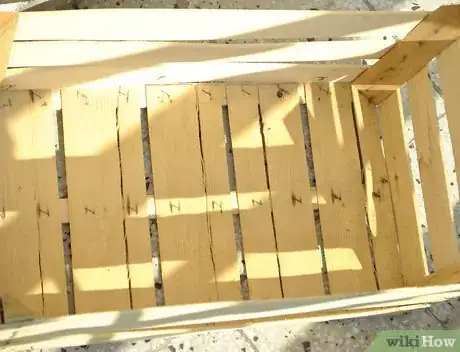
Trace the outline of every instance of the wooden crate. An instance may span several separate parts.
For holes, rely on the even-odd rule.
[[[426,67],[434,57],[438,66],[456,164],[460,168],[460,108],[458,100],[460,73],[460,6],[444,6],[432,13],[287,11],[102,10],[0,14],[0,143],[0,296],[2,304],[0,348],[11,349],[67,346],[150,336],[164,336],[210,329],[222,329],[300,319],[314,321],[379,314],[415,309],[460,295],[460,271],[451,202],[437,122],[433,91]],[[407,84],[435,273],[429,273],[411,172],[400,88]]]

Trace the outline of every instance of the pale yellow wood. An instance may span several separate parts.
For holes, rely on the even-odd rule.
[[[233,224],[233,208],[230,193],[224,130],[223,125],[222,105],[225,105],[226,93],[224,85],[200,85],[196,87],[199,104],[199,113],[201,133],[201,141],[207,200],[207,212],[211,243],[211,247],[215,269],[218,300],[223,301],[238,300],[242,298],[240,282],[240,273]]]
[[[310,323],[334,319],[343,319],[360,316],[366,316],[415,309],[425,306],[429,303],[440,302],[460,295],[460,285],[455,285],[396,289],[375,293],[365,293],[329,296],[320,298],[289,299],[268,301],[228,302],[155,308],[133,311],[78,315],[37,322],[30,322],[19,324],[12,324],[0,331],[0,346],[8,344],[9,349],[24,346],[44,347],[51,343],[61,346],[80,345],[90,341],[104,342],[108,339],[119,340],[136,337],[157,336],[167,334],[179,334],[204,329],[209,330],[215,328],[236,328],[254,324],[275,324],[279,326],[284,323],[289,324],[299,322],[298,318],[304,318],[303,322]]]
[[[393,93],[390,91],[382,91],[379,86],[393,86],[397,88],[409,80],[431,61],[431,59],[438,55],[454,41],[460,37],[460,5],[446,5],[439,8],[425,17],[404,39],[399,42],[380,59],[378,63],[368,69],[359,76],[353,83],[357,85],[371,85],[365,89],[364,93],[374,104],[378,104],[387,98]]]
[[[460,263],[456,263],[454,264],[436,271],[435,273],[428,276],[416,284],[422,286],[445,285],[456,284],[460,283]]]
[[[178,85],[174,86],[147,86],[147,106],[148,112],[154,188],[160,252],[165,300],[167,305],[216,301],[217,294],[206,211],[206,199],[199,136],[196,89],[193,85]]]
[[[123,225],[123,206],[121,193],[120,164],[117,142],[116,117],[116,109],[118,89],[114,88],[102,90],[65,90],[61,91],[63,118],[67,179],[69,215],[71,234],[72,258],[75,300],[76,313],[130,309],[129,286]]]
[[[427,220],[430,247],[436,271],[454,264],[459,260],[451,199],[449,195],[449,190],[438,124],[432,84],[428,76],[428,71],[426,67],[408,82],[408,87],[416,147]]]
[[[343,311],[333,311],[323,314],[304,314],[292,319],[281,320],[269,319],[262,321],[245,321],[237,323],[230,323],[216,324],[192,326],[183,328],[153,329],[136,330],[132,331],[128,330],[106,333],[105,329],[100,333],[92,333],[90,341],[96,343],[103,343],[139,339],[164,338],[170,338],[182,335],[210,331],[224,331],[237,328],[282,328],[289,329],[290,326],[303,324],[305,326],[326,321],[348,319],[400,313],[429,308],[430,304],[413,304],[415,305],[399,306],[386,308],[360,309],[349,312]],[[88,340],[88,335],[75,333],[70,329],[71,333],[64,334],[60,333],[43,339],[43,337],[36,338],[32,337],[25,343],[14,335],[5,342],[8,346],[8,352],[20,352],[32,346],[36,349],[41,348],[50,348],[64,346],[77,346],[84,345]],[[21,332],[20,327],[17,329],[10,329],[7,331]]]
[[[360,37],[392,38],[393,36],[402,37],[406,34],[425,16],[427,12],[419,12],[321,11],[261,10],[215,10],[117,9],[40,12],[21,12],[15,40],[27,41],[34,40],[137,40],[184,41],[221,40],[230,38],[243,40],[254,39],[275,39],[284,40],[301,38],[306,36],[319,38]],[[184,23],[189,24],[186,31],[180,25]]]
[[[236,180],[236,185],[240,218],[249,288],[250,299],[273,299],[282,297],[278,265],[277,253],[271,214],[270,197],[265,174],[263,143],[260,129],[258,104],[259,104],[258,90],[256,86],[242,86],[236,85],[227,87],[227,97]]]
[[[66,315],[68,311],[64,257],[64,250],[62,231],[59,194],[58,189],[56,165],[55,139],[57,131],[55,114],[53,108],[51,91],[27,91],[35,110],[30,112],[29,123],[33,127],[34,153],[39,156],[36,161],[37,175],[37,188],[35,192],[35,197],[37,201],[38,221],[38,226],[40,234],[40,246],[42,281],[44,300],[44,315],[48,317]]]
[[[339,311],[334,311],[323,314],[305,314],[293,319],[289,319],[280,321],[272,319],[268,319],[260,322],[248,321],[237,323],[232,323],[201,325],[182,328],[133,330],[133,331],[127,330],[107,333],[104,328],[101,333],[96,333],[92,332],[90,342],[99,343],[152,338],[165,338],[188,334],[208,331],[213,330],[226,330],[238,328],[256,328],[275,327],[277,328],[284,327],[289,330],[289,326],[303,324],[306,326],[325,321],[375,316],[389,314],[394,314],[421,309],[429,308],[430,304],[413,304],[415,305],[399,306],[386,308],[360,309],[349,312]],[[83,345],[88,342],[88,335],[75,333],[71,332],[66,334],[60,332],[55,335],[35,338],[33,337],[29,338],[27,344],[15,335],[22,332],[21,327],[7,330],[17,333],[3,343],[8,345],[8,352],[20,352],[32,346],[34,349],[43,348],[50,348],[64,346],[78,346]]]
[[[404,132],[405,124],[400,91],[396,90],[389,98],[379,105],[379,112],[381,132],[383,140],[384,151],[387,167],[397,229],[399,236],[399,246],[402,272],[405,285],[413,285],[422,279],[427,273],[427,266],[424,248],[423,236],[420,229],[413,183],[413,179],[409,164],[407,139]]]
[[[0,276],[1,287],[0,296],[6,294],[23,306],[37,317],[67,315],[67,303],[60,210],[57,181],[54,142],[55,131],[50,91],[23,91],[2,94],[0,103],[1,139],[3,143],[1,150],[1,158],[2,170],[0,198],[0,238],[2,250]],[[9,311],[7,306],[5,312],[6,318],[18,314]]]
[[[56,89],[73,86],[98,86],[188,83],[222,81],[235,82],[284,83],[318,81],[351,81],[366,68],[360,64],[311,64],[289,63],[255,63],[221,62],[187,62],[154,64],[150,63],[146,66],[140,64],[135,60],[108,66],[105,62],[84,65],[57,67],[18,68],[7,70],[5,79],[0,88],[16,89]]]
[[[8,65],[10,54],[14,39],[17,25],[18,14],[14,12],[0,12],[0,83],[2,82]]]
[[[376,285],[368,240],[365,218],[365,197],[361,181],[361,173],[357,142],[351,107],[352,99],[349,85],[341,84],[312,83],[307,86],[306,95],[312,147],[318,194],[325,198],[325,204],[319,205],[322,232],[331,293],[369,291],[376,291]],[[331,248],[341,252],[333,257],[327,253]]]
[[[440,80],[447,117],[453,150],[456,170],[460,170],[460,101],[459,97],[460,85],[460,40],[459,39],[437,57],[437,64],[439,72]],[[458,183],[460,186],[460,173],[456,172]]]
[[[9,68],[21,67],[64,66],[87,64],[102,61],[108,65],[119,65],[124,62],[135,62],[139,65],[146,66],[168,62],[195,62],[213,60],[219,60],[233,62],[303,62],[336,60],[345,63],[351,59],[379,59],[394,43],[393,40],[357,40],[335,41],[299,42],[240,44],[204,43],[165,42],[132,42],[120,41],[116,42],[92,41],[60,41],[14,42],[8,63]]]
[[[147,198],[145,183],[144,160],[143,154],[142,137],[140,122],[141,94],[145,95],[145,87],[120,87],[118,93],[118,118],[117,122],[119,141],[119,148],[122,176],[124,221],[128,261],[128,265],[131,288],[132,309],[138,309],[156,306],[154,282],[154,273],[152,261],[152,253],[148,215],[146,210]]]
[[[33,134],[32,119],[34,110],[27,92],[2,92],[0,96],[0,164],[2,165],[0,173],[0,246],[1,250],[0,261],[0,296],[9,296],[38,318],[43,316],[43,308],[41,282],[41,274],[39,266],[40,256],[40,235],[37,224],[36,202],[34,198],[36,176],[35,171],[34,151]],[[23,314],[24,309],[15,310],[15,306],[6,306],[4,311],[6,321],[11,317],[17,317]]]
[[[379,289],[397,288],[403,286],[402,276],[398,246],[398,237],[392,203],[390,184],[388,182],[388,173],[386,163],[381,144],[376,106],[369,103],[367,99],[355,89],[352,89],[355,112],[355,118],[363,166],[363,173],[365,181],[367,219],[372,240]]]
[[[324,294],[321,257],[316,238],[316,231],[311,200],[313,194],[310,187],[307,165],[300,107],[301,99],[300,94],[304,93],[303,86],[293,85],[262,85],[259,89],[261,112],[266,149],[267,164],[276,235],[279,253],[280,271],[283,288],[284,297],[295,297],[318,296]]]

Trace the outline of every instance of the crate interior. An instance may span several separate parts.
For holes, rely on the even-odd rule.
[[[377,105],[350,83],[369,65],[374,64],[393,45],[384,38],[347,41],[294,42],[305,50],[295,51],[295,61],[279,44],[176,44],[180,53],[199,57],[150,67],[145,63],[154,57],[164,60],[175,52],[163,53],[147,41],[147,53],[117,59],[119,50],[138,50],[139,42],[120,42],[122,49],[110,42],[54,42],[45,35],[33,42],[22,36],[15,41],[0,99],[0,273],[1,322],[22,319],[222,301],[263,300],[371,292],[420,285],[429,273],[456,265],[458,257],[452,202],[454,191],[447,181],[445,155],[437,122],[436,96],[426,67],[399,89],[385,92],[386,97]],[[436,58],[455,162],[459,166],[458,89],[460,46],[457,41]],[[357,51],[319,60],[297,58],[335,45]],[[213,61],[220,50],[229,50],[231,58],[246,56],[246,60]],[[46,58],[31,54],[47,49],[56,54]],[[418,166],[410,168],[409,153],[415,153]],[[108,78],[101,87],[83,84]],[[407,124],[413,125],[413,141],[407,136]],[[426,216],[425,239],[420,218]],[[261,59],[259,45],[267,45]],[[413,196],[418,186],[423,198]],[[291,57],[289,66],[279,57]],[[64,51],[76,53],[62,57]]]

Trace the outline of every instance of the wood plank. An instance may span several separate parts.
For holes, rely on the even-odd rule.
[[[380,86],[392,86],[395,88],[399,87],[410,79],[428,64],[430,60],[439,54],[460,36],[460,5],[446,5],[439,8],[425,17],[403,40],[399,42],[380,59],[378,63],[368,69],[359,76],[353,83],[355,85],[367,85],[363,93],[376,105],[388,98],[392,93],[391,91],[382,91]]]
[[[424,68],[408,82],[409,97],[412,115],[412,120],[424,200],[427,219],[430,248],[436,271],[455,263],[459,260],[451,199],[449,195],[449,189],[440,137],[440,133],[437,121],[437,116],[432,85],[428,75],[428,69]]]
[[[272,224],[270,198],[266,177],[263,144],[259,121],[259,94],[256,86],[242,86],[236,85],[227,87],[227,95],[233,155],[235,168],[237,195],[249,289],[250,299],[273,299],[282,297],[278,264],[276,243]]]
[[[2,82],[5,75],[8,64],[17,25],[18,17],[17,13],[13,12],[0,12],[0,70],[0,83]]]
[[[269,39],[287,40],[299,38],[299,34],[304,33],[310,37],[322,38],[357,37],[403,37],[425,16],[426,12],[416,12],[320,11],[262,10],[220,10],[203,9],[199,10],[135,9],[111,9],[97,10],[87,10],[69,11],[20,12],[15,41],[46,40],[130,40],[193,41],[234,39],[232,40]],[[188,30],[184,31],[180,28],[182,23],[188,23]],[[61,28],[57,32],[52,28]],[[79,26],[82,22],[86,26]]]
[[[350,86],[342,84],[312,83],[307,86],[307,103],[317,187],[317,193],[326,199],[326,203],[318,206],[321,216],[321,226],[325,251],[331,293],[370,291],[376,290],[376,285],[367,234],[365,219],[365,199],[362,187],[360,164],[352,112],[352,105]],[[336,248],[336,256],[331,256],[328,252]]]
[[[358,90],[352,88],[356,123],[359,143],[364,171],[366,198],[367,219],[372,238],[377,277],[380,289],[403,287],[403,283],[398,246],[398,238],[391,195],[391,190],[388,181],[388,172],[382,148],[380,136],[376,106],[372,105]]]
[[[460,77],[460,68],[458,64],[460,61],[460,40],[459,39],[437,57],[437,63],[447,118],[449,126],[449,130],[455,162],[456,170],[460,170],[460,100],[458,97]],[[456,173],[458,182],[460,186],[460,173]]]
[[[242,300],[240,281],[240,273],[233,224],[233,206],[230,193],[224,130],[223,124],[222,105],[226,105],[226,93],[224,85],[201,85],[196,87],[199,104],[199,112],[201,135],[201,141],[207,200],[207,210],[211,243],[211,248],[215,267],[217,291],[217,297],[219,301]]]
[[[59,189],[57,181],[55,142],[57,130],[55,113],[53,110],[52,91],[29,91],[21,94],[28,94],[34,110],[30,111],[29,123],[33,129],[34,152],[37,157],[36,164],[37,171],[35,197],[37,201],[38,218],[37,222],[40,235],[40,261],[41,265],[44,312],[45,317],[59,316],[68,314],[67,289],[61,219],[61,209],[59,197]]]
[[[0,297],[10,296],[12,300],[19,302],[19,305],[9,306],[5,305],[5,321],[20,317],[28,310],[36,317],[43,317],[43,309],[40,263],[40,234],[37,224],[37,203],[34,196],[36,185],[35,158],[33,138],[34,126],[32,119],[34,110],[40,112],[40,107],[32,105],[28,92],[3,92],[0,96],[0,162],[2,166],[0,176],[0,245],[2,252],[0,259]]]
[[[217,300],[217,293],[206,211],[206,198],[202,168],[197,110],[197,100],[195,87],[191,85],[175,86],[147,86],[147,103],[149,126],[156,211],[157,217],[165,301],[167,305],[189,303],[209,302]]]
[[[261,322],[246,321],[237,324],[233,323],[225,323],[217,325],[200,325],[186,328],[133,330],[133,331],[127,330],[107,333],[108,329],[101,329],[102,333],[92,334],[92,341],[99,343],[152,338],[167,338],[187,334],[217,330],[241,328],[259,328],[270,327],[276,325],[276,327],[285,326],[287,329],[294,324],[303,324],[307,325],[325,321],[346,319],[375,316],[390,314],[394,314],[428,308],[430,304],[413,304],[415,305],[400,306],[385,308],[353,310],[352,312],[334,311],[323,314],[306,314],[294,319],[290,319],[278,321],[269,320]],[[50,348],[64,346],[77,346],[84,345],[87,341],[87,335],[80,335],[70,330],[70,333],[64,334],[60,333],[55,336],[46,337],[39,340],[32,337],[28,339],[18,339],[14,333],[14,337],[7,340],[8,346],[8,351],[15,352],[19,352],[31,347],[36,349],[41,348]],[[15,333],[20,333],[20,328],[14,330]]]
[[[358,310],[351,312],[331,312],[327,314],[309,314],[299,318],[282,321],[253,322],[249,321],[238,324],[229,323],[217,325],[189,327],[189,328],[144,330],[132,331],[127,330],[113,333],[110,333],[110,339],[108,339],[109,334],[105,333],[94,335],[92,337],[96,343],[152,338],[164,338],[176,336],[183,334],[197,333],[201,331],[218,330],[240,328],[259,328],[270,327],[275,325],[278,327],[283,326],[287,329],[294,324],[303,324],[307,325],[325,321],[356,318],[398,313],[428,308],[429,304],[419,304],[415,305],[402,306],[378,309],[370,309]],[[15,338],[8,339],[9,345],[9,351],[13,352],[17,351],[21,351],[31,346],[34,348],[49,348],[63,346],[78,346],[85,343],[88,337],[72,333],[68,334],[60,334],[56,337],[52,337],[40,340],[30,338],[28,344],[24,343],[19,339]]]
[[[407,148],[408,144],[404,131],[405,127],[401,96],[399,90],[392,94],[389,98],[379,105],[381,135],[382,133],[384,151],[388,172],[388,180],[390,185],[397,230],[399,234],[399,248],[401,255],[401,266],[405,285],[413,285],[422,279],[427,273],[427,265],[424,247],[423,236],[420,229],[413,183],[413,179],[410,167]]]
[[[151,65],[145,67],[134,61],[112,65],[107,65],[103,62],[94,64],[65,67],[49,67],[8,69],[4,81],[0,87],[4,89],[58,89],[62,87],[79,86],[102,86],[156,84],[171,84],[221,81],[236,82],[285,83],[316,81],[351,81],[363,71],[365,67],[361,65],[335,64],[307,64],[285,63],[244,63],[226,62],[166,63],[159,65]]]
[[[260,105],[266,149],[266,153],[271,199],[273,209],[275,230],[279,254],[280,271],[283,288],[284,297],[295,297],[318,296],[324,294],[321,257],[316,238],[316,230],[311,201],[313,194],[310,186],[305,151],[305,143],[303,134],[300,105],[304,91],[303,86],[293,85],[264,85],[259,87]]]
[[[156,306],[154,282],[154,273],[152,261],[152,251],[150,237],[150,228],[147,211],[147,196],[145,184],[144,163],[141,128],[140,124],[141,94],[144,95],[143,102],[145,108],[145,91],[142,87],[120,87],[118,93],[118,110],[117,118],[119,142],[119,147],[122,177],[122,190],[124,214],[125,239],[127,247],[128,265],[131,287],[131,299],[133,309],[138,309]]]
[[[65,90],[61,91],[65,147],[68,194],[69,217],[71,233],[72,260],[75,294],[76,313],[129,309],[130,305],[129,285],[123,225],[123,207],[121,191],[120,163],[117,145],[116,114],[117,88],[104,90]]]
[[[356,316],[365,316],[404,309],[412,309],[421,304],[443,301],[460,293],[460,285],[442,286],[394,289],[376,293],[365,293],[329,296],[318,298],[290,299],[267,301],[255,301],[237,302],[231,305],[227,302],[207,304],[153,308],[143,310],[69,316],[50,320],[10,325],[0,331],[0,343],[7,344],[10,349],[22,346],[46,347],[50,342],[59,346],[86,343],[89,334],[98,342],[107,341],[108,335],[112,341],[125,339],[130,337],[185,333],[202,326],[206,331],[215,328],[243,327],[247,324],[271,323],[279,325],[283,319],[288,324],[301,317],[307,318],[305,322],[314,322],[333,319],[344,319]],[[147,335],[135,335],[143,332]]]
[[[107,65],[118,65],[122,62],[129,62],[134,61],[140,65],[146,66],[168,62],[196,62],[214,60],[222,60],[232,62],[301,62],[337,60],[345,63],[351,59],[379,59],[394,42],[390,40],[360,40],[312,42],[299,42],[240,44],[166,42],[132,42],[120,41],[116,42],[92,41],[58,41],[14,42],[8,63],[9,68],[21,67],[66,66],[88,64],[103,61]]]

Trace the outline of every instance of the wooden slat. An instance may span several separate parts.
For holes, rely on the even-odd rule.
[[[122,175],[124,218],[125,232],[129,265],[128,264],[130,278],[132,306],[135,309],[145,308],[155,306],[155,295],[151,245],[150,240],[150,231],[147,211],[147,196],[145,184],[144,163],[142,140],[142,134],[140,125],[141,93],[145,104],[145,89],[138,87],[120,87],[118,94],[118,116],[119,149]]]
[[[123,227],[123,208],[121,192],[120,165],[117,143],[116,116],[117,88],[102,90],[62,90],[62,103],[67,179],[69,215],[71,234],[73,276],[75,292],[76,313],[126,309],[130,309],[130,300],[128,276],[126,261],[126,250]]]
[[[437,57],[437,63],[445,106],[453,150],[456,170],[460,170],[460,101],[459,97],[460,67],[460,40],[459,39]],[[459,187],[460,185],[460,173],[456,172]]]
[[[321,218],[321,227],[326,255],[326,259],[331,293],[369,291],[374,291],[376,287],[365,222],[365,200],[361,182],[361,174],[359,156],[351,106],[351,93],[349,85],[342,84],[310,83],[307,90],[307,103],[318,194],[325,198],[326,203],[319,206]],[[336,249],[334,257],[328,253],[332,249]]]
[[[383,140],[384,152],[386,160],[388,172],[388,180],[390,185],[394,211],[399,239],[399,247],[403,277],[405,285],[413,285],[422,279],[427,273],[427,266],[423,240],[423,236],[420,229],[414,190],[412,173],[411,173],[408,155],[407,139],[404,132],[405,127],[404,122],[404,116],[400,92],[399,90],[392,94],[389,98],[379,105],[380,121],[381,132]]]
[[[11,49],[12,47],[16,29],[18,17],[17,13],[11,12],[0,12],[0,84],[4,77],[9,60]]]
[[[233,223],[233,209],[230,192],[223,123],[222,106],[226,104],[226,93],[224,85],[201,85],[196,87],[199,104],[199,110],[202,152],[204,160],[205,183],[207,198],[207,209],[211,242],[211,247],[215,268],[218,300],[223,301],[238,300],[242,298],[241,292],[239,264],[237,258],[237,253]]]
[[[156,209],[165,300],[167,305],[188,303],[209,302],[217,300],[217,294],[206,212],[206,201],[200,148],[196,92],[194,86],[147,86],[147,107],[148,111],[154,188],[156,200]]]
[[[366,195],[368,224],[372,237],[377,276],[380,289],[398,288],[403,285],[398,246],[398,238],[391,195],[391,190],[388,181],[388,173],[386,163],[381,144],[376,106],[370,104],[366,98],[355,89],[353,89],[353,99],[355,110],[355,118],[364,172]]]
[[[338,64],[308,64],[286,63],[264,63],[202,62],[165,63],[160,65],[150,64],[144,67],[134,60],[125,64],[107,65],[103,62],[97,64],[61,67],[49,67],[8,69],[1,87],[11,89],[56,89],[72,86],[98,86],[187,83],[220,81],[239,82],[282,83],[317,81],[351,81],[364,70],[364,66],[360,65]]]
[[[276,235],[279,253],[280,271],[283,288],[284,297],[295,297],[318,296],[324,294],[321,257],[316,238],[316,231],[311,200],[313,195],[310,186],[305,151],[305,144],[302,127],[300,105],[304,91],[303,86],[291,85],[266,85],[259,88],[261,112],[266,149],[267,164]]]
[[[348,12],[318,11],[260,10],[202,10],[112,9],[96,10],[95,9],[59,12],[23,12],[19,14],[19,21],[15,40],[25,41],[36,40],[129,40],[194,41],[228,39],[248,40],[253,39],[276,39],[281,40],[296,39],[303,36],[326,38],[351,37],[403,37],[427,14],[423,12],[378,12],[356,11]],[[180,26],[184,23],[189,24],[185,32]],[[60,27],[59,31],[52,30]],[[83,22],[86,26],[79,26]]]
[[[256,86],[242,86],[236,85],[227,87],[227,94],[229,115],[236,180],[236,184],[246,266],[248,279],[250,299],[271,299],[280,298],[282,294],[280,283],[276,246],[271,217],[270,197],[265,173],[263,144],[259,121],[259,103],[258,90]]]
[[[408,83],[409,95],[417,154],[427,219],[430,248],[436,270],[455,264],[459,260],[454,223],[453,212],[449,195],[449,189],[444,161],[436,110],[434,99],[434,91],[428,75],[428,69],[424,68],[421,72],[412,78]]]
[[[0,347],[6,345],[10,349],[24,347],[66,346],[87,343],[89,333],[96,342],[112,341],[138,337],[173,335],[204,329],[242,327],[247,325],[272,322],[278,326],[285,320],[287,324],[295,323],[298,318],[307,318],[302,322],[309,323],[334,319],[343,319],[359,316],[367,316],[382,313],[413,309],[427,303],[440,302],[460,294],[460,285],[430,287],[395,289],[376,293],[330,296],[319,298],[291,299],[264,301],[237,302],[230,305],[226,302],[207,304],[154,308],[135,311],[69,316],[51,320],[18,324],[12,324],[7,328],[0,330]]]
[[[20,94],[28,94],[32,102],[33,110],[28,112],[29,116],[28,120],[32,128],[34,142],[34,153],[39,157],[36,162],[37,174],[37,184],[35,192],[35,197],[37,201],[38,221],[38,227],[40,235],[40,249],[44,310],[44,317],[67,315],[68,309],[64,255],[64,250],[61,221],[61,210],[57,179],[55,141],[57,131],[56,126],[56,120],[53,109],[52,91],[29,91]]]
[[[92,41],[58,41],[14,42],[8,63],[9,68],[21,67],[64,66],[87,64],[102,61],[108,65],[117,65],[135,61],[139,65],[146,66],[168,62],[196,62],[214,60],[223,60],[233,62],[301,62],[341,60],[346,62],[350,59],[379,59],[393,44],[393,40],[347,40],[349,41],[297,42],[241,44],[162,42],[130,42],[122,41],[114,42]]]
[[[460,36],[460,5],[447,5],[441,7],[428,15],[401,41],[399,42],[380,59],[379,62],[361,74],[353,83],[355,85],[362,85],[367,86],[363,93],[376,105],[390,96],[392,92],[387,90],[382,91],[380,86],[392,86],[396,88],[408,81],[424,67],[428,64],[430,60],[440,53]]]
[[[350,312],[342,311],[331,311],[324,314],[304,314],[293,319],[289,319],[281,321],[273,319],[269,319],[260,322],[248,321],[237,323],[226,323],[218,324],[200,325],[183,328],[152,329],[138,330],[127,330],[107,333],[108,329],[101,329],[102,333],[92,334],[92,339],[96,344],[100,343],[141,339],[164,338],[173,338],[178,335],[204,332],[208,332],[214,330],[226,330],[238,328],[261,328],[274,326],[289,329],[289,326],[302,324],[307,325],[334,320],[339,320],[393,314],[399,314],[405,312],[429,308],[430,304],[418,304],[403,306],[396,306],[385,308],[357,309]],[[72,329],[69,334],[60,334],[55,337],[36,338],[32,337],[27,339],[27,343],[13,335],[11,339],[7,340],[8,344],[8,351],[15,352],[20,352],[32,346],[34,349],[41,348],[50,348],[64,346],[80,346],[87,342],[87,336],[75,333]],[[14,332],[21,332],[18,327]]]
[[[67,305],[63,256],[56,169],[54,154],[53,113],[51,109],[51,92],[33,92],[24,91],[12,93],[2,93],[0,100],[0,163],[2,167],[0,175],[0,246],[2,254],[0,258],[0,296],[8,297],[19,304],[5,306],[5,317],[6,321],[18,318],[27,310],[36,317],[61,315],[67,313]],[[46,293],[42,299],[42,292]]]

